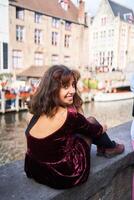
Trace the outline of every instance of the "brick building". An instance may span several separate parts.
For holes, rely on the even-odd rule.
[[[30,70],[24,73],[34,73],[36,67],[36,73],[42,73],[45,69],[54,64],[60,63],[75,68],[83,68],[87,65],[88,61],[88,48],[89,46],[88,41],[89,31],[88,27],[86,23],[87,21],[86,16],[84,12],[84,2],[81,0],[79,2],[79,7],[77,7],[69,0],[50,0],[52,1],[44,0],[10,0],[9,5],[9,29],[10,33],[9,52],[10,64],[13,71],[17,74],[24,71],[26,69]]]

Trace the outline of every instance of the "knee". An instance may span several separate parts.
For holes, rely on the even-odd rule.
[[[93,123],[97,122],[96,118],[91,116],[86,119],[91,123]]]
[[[98,125],[101,125],[97,120],[96,118],[91,116],[92,117],[88,117],[87,119],[90,123]]]

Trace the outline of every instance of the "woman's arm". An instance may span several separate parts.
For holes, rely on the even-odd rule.
[[[107,125],[106,124],[102,125],[93,117],[88,117],[87,120],[91,123],[93,123],[101,125],[103,128],[103,132],[106,132],[107,130]],[[78,109],[78,113],[82,114],[83,115],[84,115],[84,111],[83,111],[82,107]]]
[[[87,119],[81,114],[77,112],[75,119],[75,128],[77,133],[84,135],[87,137],[95,138],[100,136],[103,132],[104,131],[102,126],[95,118],[91,117]]]

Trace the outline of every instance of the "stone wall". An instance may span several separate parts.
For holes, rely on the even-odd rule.
[[[126,148],[124,153],[111,159],[100,157],[96,157],[96,147],[92,144],[91,159],[91,172],[88,181],[82,185],[71,189],[63,190],[58,190],[52,189],[48,187],[37,183],[33,180],[27,178],[25,174],[23,169],[23,165],[24,161],[23,160],[14,162],[0,167],[0,200],[21,200],[19,199],[27,200],[131,200],[132,176],[134,168],[134,153],[131,144],[130,132],[131,122],[129,122],[113,128],[108,131],[111,138],[119,142],[123,142]]]

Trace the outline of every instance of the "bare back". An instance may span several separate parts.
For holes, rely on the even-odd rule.
[[[55,117],[48,117],[45,115],[41,115],[37,121],[31,129],[30,131],[30,135],[31,135],[36,138],[44,138],[50,135],[62,127],[62,126],[66,120],[67,116],[67,108],[64,108],[60,107],[57,112],[54,116]]]

